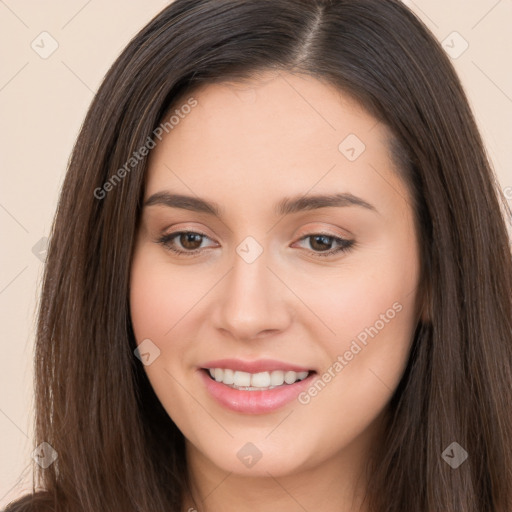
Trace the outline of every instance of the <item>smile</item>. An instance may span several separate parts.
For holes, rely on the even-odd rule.
[[[306,371],[301,372],[278,370],[253,373],[229,369],[215,368],[209,368],[208,370],[212,379],[228,386],[234,389],[245,391],[255,391],[268,390],[285,385],[291,385],[298,381],[306,379],[310,372]]]
[[[224,409],[244,414],[265,414],[278,410],[293,402],[299,394],[309,387],[317,374],[316,370],[309,370],[301,366],[270,360],[263,360],[248,362],[239,360],[227,359],[205,363],[198,368],[198,373],[209,398]]]

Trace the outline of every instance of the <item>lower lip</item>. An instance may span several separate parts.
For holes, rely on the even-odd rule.
[[[290,385],[286,384],[269,390],[255,391],[245,391],[232,388],[224,384],[211,379],[206,370],[202,369],[199,372],[207,390],[216,401],[221,405],[233,411],[248,414],[262,414],[274,411],[293,401],[298,395],[310,385],[315,373],[311,372],[306,379],[302,380]]]

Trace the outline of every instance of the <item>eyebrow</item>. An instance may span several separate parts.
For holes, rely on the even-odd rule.
[[[361,198],[349,193],[337,193],[333,194],[310,195],[285,198],[280,201],[276,204],[275,211],[276,215],[288,215],[304,211],[332,207],[339,207],[358,206],[372,211],[378,213],[377,209],[371,204]],[[219,204],[215,202],[192,196],[171,193],[167,191],[161,191],[152,195],[145,201],[144,206],[162,205],[173,208],[177,208],[202,213],[207,213],[222,218],[223,210]]]

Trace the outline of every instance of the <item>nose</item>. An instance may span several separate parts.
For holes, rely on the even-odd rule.
[[[280,279],[276,277],[276,268],[269,269],[269,259],[265,250],[256,260],[249,263],[237,254],[234,255],[232,268],[224,278],[218,292],[220,299],[216,302],[215,321],[216,328],[228,333],[235,339],[245,341],[268,336],[285,330],[293,318],[291,300],[293,296]]]

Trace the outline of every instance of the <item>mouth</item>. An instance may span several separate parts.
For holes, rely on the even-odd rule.
[[[206,364],[198,368],[201,379],[209,396],[219,405],[234,412],[246,414],[260,414],[269,413],[280,409],[294,401],[301,392],[311,385],[317,373],[314,369],[308,370],[302,367],[277,362],[261,361],[254,363],[245,363],[233,360],[226,360]]]

